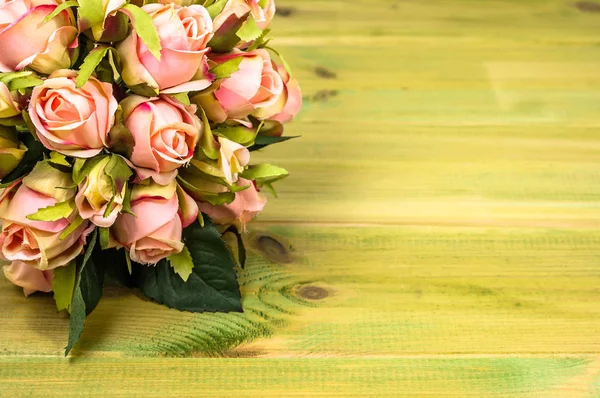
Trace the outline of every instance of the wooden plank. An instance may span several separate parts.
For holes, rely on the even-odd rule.
[[[562,397],[591,397],[598,379],[598,364],[584,358],[542,358],[402,359],[293,359],[289,360],[239,359],[230,360],[146,358],[142,360],[127,358],[107,358],[81,359],[68,363],[56,359],[39,357],[20,360],[0,359],[0,388],[12,396],[47,396],[70,397],[87,396],[134,397],[197,396],[220,397],[252,396],[269,397],[310,396],[337,397],[379,397],[383,396],[426,397],[454,396],[547,397],[555,393]],[[576,379],[578,373],[589,373],[586,379]],[[568,386],[574,380],[577,384]]]
[[[275,23],[276,44],[287,56],[304,88],[306,108],[287,133],[304,137],[264,151],[254,159],[284,165],[293,175],[278,186],[280,198],[272,201],[246,238],[252,251],[247,269],[239,271],[245,314],[191,314],[166,309],[140,298],[139,294],[108,287],[99,308],[89,317],[82,340],[69,359],[62,359],[69,319],[56,314],[51,297],[40,295],[27,299],[5,280],[0,280],[0,395],[5,396],[338,396],[453,396],[600,397],[600,268],[596,265],[600,252],[600,141],[598,137],[600,97],[597,2],[550,0],[453,0],[409,1],[277,0],[282,12]]]

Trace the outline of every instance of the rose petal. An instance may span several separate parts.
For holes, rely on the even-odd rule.
[[[25,296],[27,296],[37,291],[48,292],[52,292],[52,287],[53,271],[41,271],[34,268],[21,261],[14,261],[10,265],[2,267],[6,278],[16,285],[23,288]]]

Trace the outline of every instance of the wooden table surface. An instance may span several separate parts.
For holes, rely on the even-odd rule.
[[[361,396],[599,397],[600,389],[600,2],[557,0],[277,0],[281,13],[275,22],[276,46],[283,50],[303,85],[306,102],[303,113],[286,133],[304,137],[264,151],[260,158],[286,167],[292,172],[246,238],[254,251],[246,269],[239,272],[245,314],[189,314],[163,308],[127,291],[107,289],[103,301],[87,322],[82,341],[67,360],[63,356],[69,320],[55,311],[52,297],[40,295],[25,299],[20,290],[0,280],[0,396],[216,397]]]

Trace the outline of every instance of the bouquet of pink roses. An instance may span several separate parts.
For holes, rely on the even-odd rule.
[[[243,265],[246,257],[241,236],[247,223],[264,208],[266,200],[260,191],[289,174],[285,169],[269,164],[250,164],[250,152],[285,140],[282,124],[292,120],[302,105],[301,91],[282,56],[268,45],[269,24],[275,13],[274,0],[137,0],[0,0],[0,220],[0,258],[5,259],[4,275],[27,294],[38,291],[53,292],[58,311],[69,311],[71,323],[66,355],[81,336],[85,318],[98,304],[106,276],[128,287],[137,288],[154,301],[173,308],[190,311],[242,311],[234,257]],[[239,239],[235,256],[231,253],[221,234],[233,231]]]

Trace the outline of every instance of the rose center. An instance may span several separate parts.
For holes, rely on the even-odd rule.
[[[9,259],[19,253],[21,254],[20,259],[31,259],[39,256],[40,252],[38,243],[34,236],[28,231],[17,225],[13,225],[5,232],[7,235],[3,245],[3,252]]]
[[[56,93],[52,93],[48,99],[45,104],[45,113],[47,118],[54,121],[71,121],[79,119],[79,114],[77,110],[73,106],[70,102],[66,101],[60,94]]]
[[[93,98],[89,98],[82,91],[75,91],[68,88],[58,88],[60,89],[47,90],[40,98],[39,104],[42,108],[40,115],[48,121],[64,123],[70,123],[87,119],[95,110]]]
[[[187,17],[182,20],[182,23],[186,32],[187,37],[194,39],[197,38],[199,33],[198,24],[196,20],[192,17]]]
[[[188,144],[186,141],[187,135],[186,133],[180,130],[174,129],[166,129],[161,131],[160,138],[164,147],[168,154],[174,157],[180,158],[184,158],[188,156],[189,149]]]

